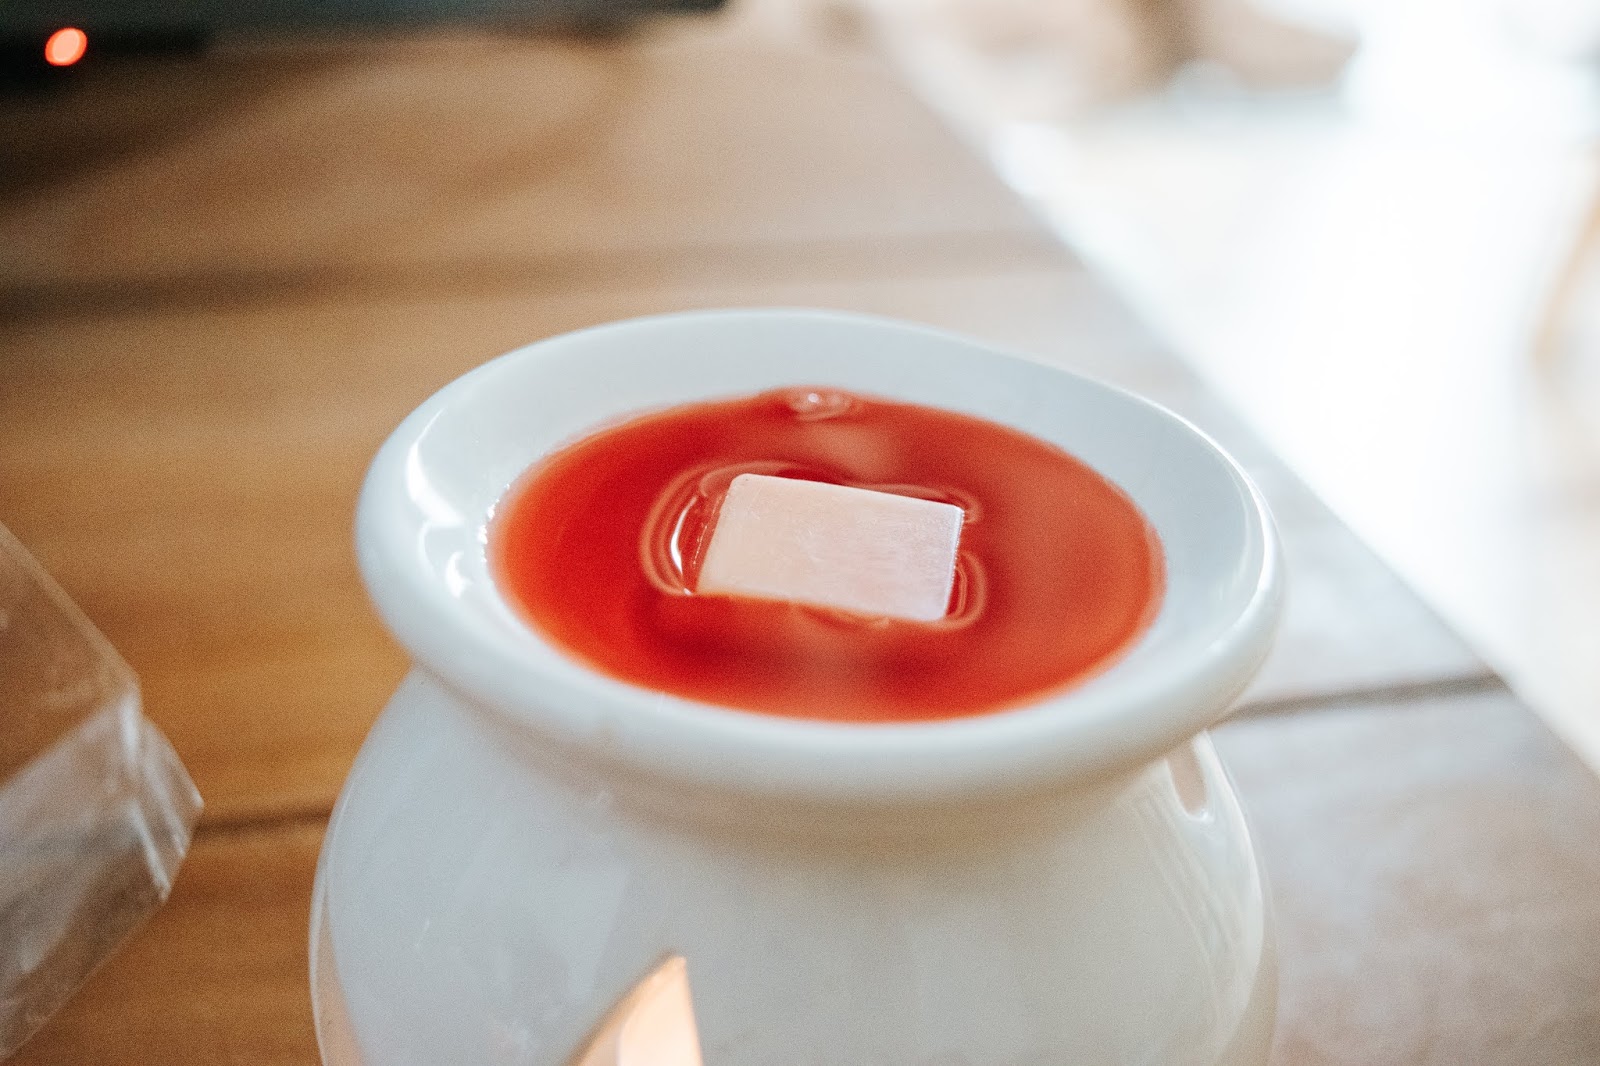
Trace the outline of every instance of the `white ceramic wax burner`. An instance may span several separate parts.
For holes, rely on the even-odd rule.
[[[1265,1063],[1276,999],[1272,938],[1259,870],[1238,804],[1203,732],[1225,712],[1264,657],[1280,605],[1281,565],[1263,502],[1236,466],[1192,426],[1117,390],[982,345],[901,323],[808,311],[735,311],[691,314],[615,324],[541,342],[472,371],[419,407],[374,461],[358,511],[359,559],[373,600],[416,664],[368,738],[336,809],[322,852],[312,930],[313,983],[325,1062],[370,1066],[694,1062],[693,1026],[688,1050],[657,1049],[641,1037],[680,1003],[686,971],[705,1066],[1165,1066]],[[1148,517],[1163,542],[1168,580],[1158,616],[1131,652],[1087,683],[1013,711],[907,725],[846,725],[739,712],[642,690],[587,669],[546,643],[503,600],[486,562],[485,526],[516,478],[542,455],[600,425],[649,408],[814,383],[973,414],[1058,444],[1116,482]],[[600,1026],[622,1003],[655,1002],[650,1015],[625,1033]],[[678,973],[679,991],[664,999],[635,991]]]

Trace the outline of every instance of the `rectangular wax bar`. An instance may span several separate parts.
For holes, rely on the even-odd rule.
[[[734,479],[724,499],[698,576],[697,593],[783,600],[870,615],[916,621],[934,621],[947,614],[964,511],[955,505],[889,493],[789,478],[744,473]]]

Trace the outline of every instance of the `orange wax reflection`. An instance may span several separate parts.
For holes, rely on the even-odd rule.
[[[47,40],[44,47],[45,60],[51,65],[60,67],[72,65],[80,60],[87,50],[87,34],[80,29],[68,27],[55,31]]]

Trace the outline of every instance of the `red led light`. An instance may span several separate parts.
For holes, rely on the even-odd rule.
[[[87,50],[87,34],[80,29],[68,27],[57,30],[46,41],[44,47],[44,57],[50,65],[60,67],[69,66],[79,61]]]

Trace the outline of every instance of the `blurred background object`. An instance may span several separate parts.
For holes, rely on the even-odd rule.
[[[986,150],[1001,171],[1393,566],[1425,595],[1595,766],[1600,760],[1600,514],[1600,102],[1600,3],[1595,0],[879,0],[860,0],[878,31],[931,98]]]
[[[890,45],[907,57],[948,106],[1010,121],[1067,121],[1163,89],[1180,76],[1218,76],[1242,86],[1269,88],[1321,83],[1336,74],[1351,52],[1350,38],[1311,31],[1260,11],[1246,0],[859,0],[874,15]]]
[[[715,10],[724,0],[178,0],[22,0],[0,6],[0,88],[46,84],[70,75],[69,67],[116,57],[178,54],[196,51],[216,36],[309,34],[412,30],[445,23],[462,23],[518,29],[580,26],[607,29],[655,14]]]
[[[170,893],[200,811],[201,799],[167,740],[143,715],[136,680],[124,662],[7,530],[0,525],[0,872],[0,1060],[20,1046]]]
[[[14,0],[0,11],[0,33],[11,36],[51,32],[58,27],[71,26],[114,34],[155,34],[196,31],[212,33],[246,29],[287,31],[323,28],[355,29],[388,26],[423,26],[453,21],[508,25],[630,19],[655,13],[716,9],[723,0]]]

